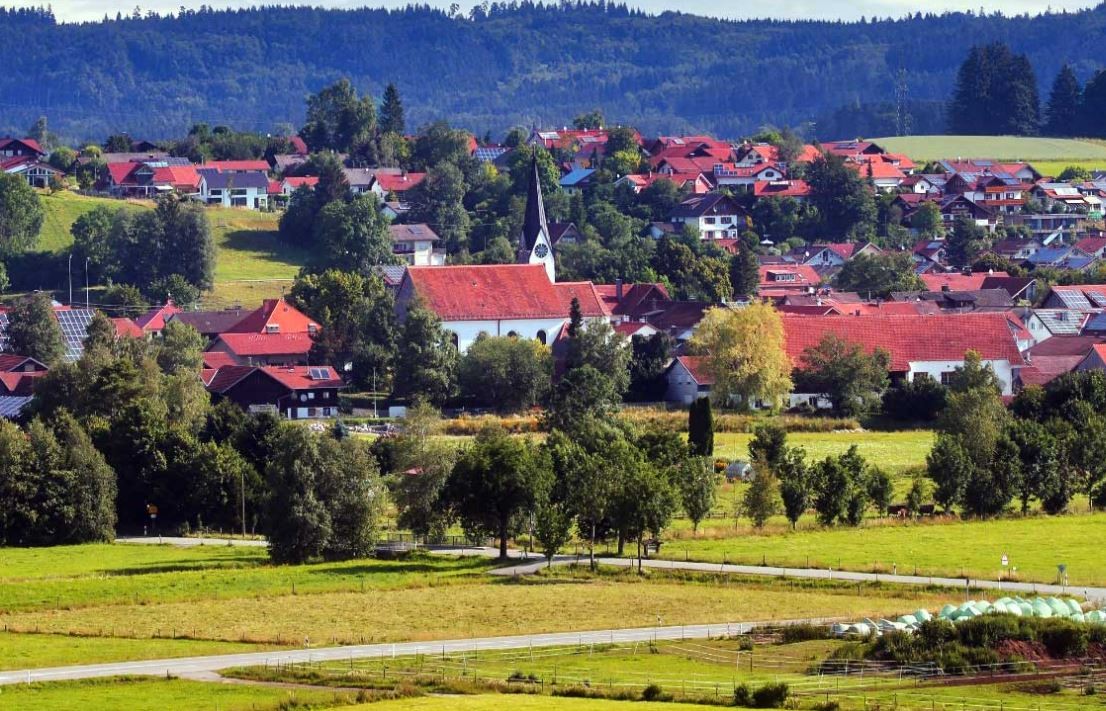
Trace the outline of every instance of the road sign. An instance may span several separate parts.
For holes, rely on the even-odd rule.
[[[1007,555],[1003,554],[1001,558],[1001,566],[1006,568],[1009,564],[1009,560]]]

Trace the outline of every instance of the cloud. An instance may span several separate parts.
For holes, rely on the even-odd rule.
[[[900,17],[914,12],[977,11],[982,8],[987,12],[999,10],[1006,14],[1037,13],[1044,9],[1040,0],[930,0],[924,4],[916,0],[780,0],[768,6],[743,0],[625,0],[632,6],[658,13],[669,10],[734,19],[743,19],[768,16],[789,19],[837,19],[854,20],[863,17]],[[114,17],[120,5],[99,0],[54,0],[51,4],[55,14],[61,21],[85,21],[102,19],[106,15]],[[281,2],[275,4],[309,4],[329,7],[350,8],[364,6],[404,7],[411,0],[316,0],[312,2]],[[182,4],[177,0],[138,0],[143,11],[154,10],[162,13],[175,12]],[[1083,9],[1094,5],[1096,0],[1050,0],[1048,6],[1054,11]],[[253,0],[205,0],[203,4],[218,8],[257,5]],[[429,0],[429,4],[445,8],[451,5],[453,0]],[[457,3],[467,9],[474,4],[471,0]],[[185,2],[186,7],[196,7],[201,3]]]

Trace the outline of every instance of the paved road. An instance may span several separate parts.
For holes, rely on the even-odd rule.
[[[762,622],[740,622],[703,625],[672,626],[461,639],[438,641],[364,645],[221,655],[10,671],[0,671],[0,685],[46,681],[56,681],[131,675],[181,676],[200,679],[211,678],[211,673],[234,667],[357,659],[468,652],[476,653],[499,650],[612,643],[646,642],[653,640],[702,639],[747,632],[754,627],[803,623],[831,623],[831,619],[815,619]]]
[[[644,568],[759,576],[833,580],[857,582],[883,582],[907,585],[919,585],[993,590],[1011,594],[1046,595],[1072,595],[1106,603],[1106,588],[1085,586],[1066,586],[1021,582],[927,576],[882,574],[823,569],[791,568],[646,559],[640,562]],[[512,565],[490,571],[495,576],[531,575],[547,565],[544,559]],[[635,567],[638,563],[637,559],[625,558],[597,557],[599,565],[619,567]],[[563,555],[554,558],[553,564],[587,563],[587,556]],[[464,554],[494,556],[498,553],[493,549],[467,549]],[[444,553],[457,551],[438,551]]]

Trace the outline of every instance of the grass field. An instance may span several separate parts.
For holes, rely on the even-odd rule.
[[[904,153],[916,161],[964,158],[989,158],[999,160],[1051,161],[1069,161],[1074,160],[1106,162],[1106,142],[1089,140],[1005,136],[906,136],[871,139],[891,152]]]
[[[230,642],[176,639],[143,639],[76,637],[64,635],[0,633],[0,669],[22,669],[54,666],[86,664],[92,662],[102,663],[131,660],[187,657],[257,651],[276,648],[272,645],[264,646]]]
[[[322,690],[287,689],[261,686],[231,685],[178,680],[127,678],[6,686],[0,687],[0,709],[35,709],[39,711],[199,711],[274,711],[291,708],[293,703],[303,704],[293,708],[325,708],[341,702],[352,703],[351,695]]]
[[[854,586],[799,585],[657,574],[640,577],[628,572],[592,577],[557,568],[553,574],[518,581],[498,580],[442,587],[438,585],[352,592],[221,598],[146,604],[108,604],[96,607],[11,613],[0,618],[12,631],[35,631],[135,637],[186,635],[198,639],[278,643],[297,643],[307,638],[312,644],[362,643],[647,626],[656,624],[658,616],[668,625],[716,622],[891,614],[948,599],[949,594],[916,589],[869,588],[861,592]]]
[[[753,689],[778,680],[787,684],[792,695],[786,708],[812,709],[827,701],[835,701],[843,708],[1038,710],[1101,707],[1104,702],[1078,694],[1077,688],[1030,692],[1033,683],[992,683],[985,677],[968,686],[948,685],[941,679],[923,682],[894,672],[828,676],[811,673],[811,668],[844,643],[832,639],[781,645],[766,642],[749,648],[732,639],[659,642],[654,644],[606,645],[434,656],[324,664],[296,670],[235,670],[228,673],[246,678],[273,678],[345,685],[395,683],[397,679],[430,683],[466,680],[484,684],[486,688],[507,683],[509,678],[533,679],[533,683],[517,682],[508,687],[515,691],[527,690],[536,695],[507,697],[490,693],[475,696],[404,699],[371,706],[393,710],[455,708],[490,709],[508,706],[529,709],[619,708],[618,702],[556,698],[537,694],[585,688],[597,693],[639,695],[646,686],[655,685],[678,701],[692,699],[724,704],[738,683]],[[457,707],[442,701],[466,704]]]
[[[891,572],[895,565],[900,573],[914,573],[915,566],[921,575],[997,578],[1004,572],[999,561],[1007,553],[1011,568],[1016,567],[1018,580],[1051,583],[1057,578],[1057,564],[1066,564],[1071,585],[1106,585],[1106,570],[1101,553],[1094,543],[1106,536],[1106,514],[1047,516],[978,522],[933,522],[901,523],[897,521],[869,522],[860,529],[845,528],[819,529],[810,516],[804,517],[799,531],[791,532],[777,519],[760,534],[745,526],[735,529],[731,523],[718,522],[695,537],[686,534],[661,550],[662,558],[766,564],[790,567],[824,567],[864,571]]]
[[[232,208],[207,208],[216,248],[215,287],[208,296],[209,306],[216,308],[239,304],[246,306],[257,305],[261,300],[278,296],[289,287],[307,258],[304,253],[280,243],[276,234],[279,214]],[[66,251],[72,243],[70,228],[78,217],[100,205],[138,210],[147,208],[153,204],[149,201],[127,201],[83,195],[69,191],[61,191],[55,194],[40,192],[45,216],[37,248],[44,251]]]
[[[843,454],[852,445],[857,445],[859,453],[870,463],[882,467],[890,473],[898,473],[909,467],[923,465],[934,441],[935,435],[930,429],[892,432],[865,431],[849,432],[790,433],[787,437],[788,446],[805,448],[809,461],[817,461],[831,455]],[[754,435],[743,433],[715,433],[715,456],[749,461],[748,444]]]

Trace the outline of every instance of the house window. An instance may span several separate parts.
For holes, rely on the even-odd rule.
[[[707,217],[703,219],[704,223],[705,224],[712,225],[716,223],[716,218],[712,217]]]
[[[450,341],[455,348],[459,348],[459,339],[458,334],[454,332],[450,332]]]
[[[948,387],[951,383],[954,372],[949,371],[947,372],[941,372],[940,377],[941,384]]]
[[[270,334],[279,333],[280,328],[279,324],[266,324],[265,329],[266,333]]]
[[[924,372],[914,373],[913,380],[915,382],[923,382],[928,381],[932,379],[929,373]]]
[[[313,392],[309,392],[308,395],[308,399],[311,400],[315,399],[315,393]]]
[[[539,330],[536,335],[536,340],[542,344],[547,346],[547,334],[545,330]]]

